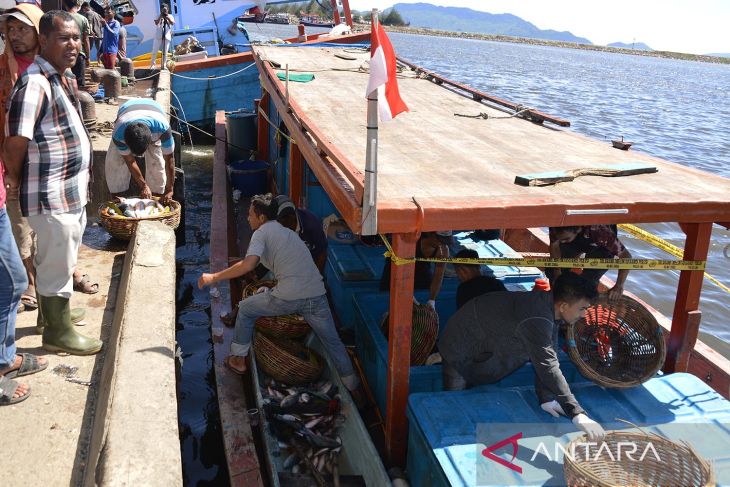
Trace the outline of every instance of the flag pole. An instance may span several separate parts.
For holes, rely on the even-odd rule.
[[[378,133],[378,93],[377,89],[368,94],[367,117],[367,134],[366,157],[364,188],[362,206],[362,216],[361,235],[377,235],[377,155]],[[378,20],[378,11],[374,8],[371,13],[372,17],[371,25],[376,27]]]

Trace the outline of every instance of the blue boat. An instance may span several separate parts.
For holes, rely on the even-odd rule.
[[[409,68],[398,75],[401,92],[413,111],[380,128],[377,209],[377,233],[392,234],[395,255],[413,255],[416,236],[422,231],[454,231],[459,245],[472,248],[488,259],[546,252],[546,235],[538,227],[577,224],[608,224],[682,220],[687,236],[685,260],[702,259],[712,221],[730,227],[730,180],[637,153],[627,153],[559,128],[570,123],[530,108],[505,121],[499,119],[519,110],[504,100],[480,92],[404,61]],[[412,485],[563,485],[562,459],[534,460],[535,444],[548,438],[566,442],[576,435],[569,420],[549,418],[540,408],[533,389],[534,372],[530,363],[498,383],[458,392],[442,390],[440,365],[410,366],[410,317],[413,297],[425,302],[425,292],[413,291],[412,275],[403,270],[413,264],[392,267],[392,293],[379,291],[385,248],[356,240],[345,242],[330,241],[325,275],[333,307],[342,326],[354,333],[356,354],[377,409],[384,419],[385,463],[406,467]],[[358,69],[371,55],[348,48],[346,55],[336,46],[255,46],[250,59],[257,66],[240,74],[248,85],[232,87],[238,106],[230,108],[231,98],[190,109],[199,120],[216,117],[216,134],[225,135],[225,109],[246,108],[257,118],[257,157],[272,164],[271,190],[300,202],[323,219],[333,215],[355,235],[362,233],[365,180],[365,87],[368,77]],[[632,428],[613,419],[619,417],[672,439],[689,441],[701,457],[712,462],[716,478],[730,484],[730,430],[724,426],[730,418],[730,363],[696,340],[700,270],[682,270],[673,321],[658,319],[668,330],[668,355],[663,371],[640,386],[627,389],[603,389],[582,376],[565,354],[561,354],[561,369],[576,395],[598,421],[618,431]],[[567,169],[576,161],[617,163],[641,162],[658,166],[657,174],[634,176],[619,183],[609,179],[539,190],[514,185],[514,175]],[[542,271],[534,267],[495,265],[483,270],[502,280],[512,292],[529,292]],[[521,428],[520,454],[496,453],[504,462],[495,461],[483,453],[490,445],[489,431],[508,431],[509,427]],[[455,277],[447,275],[436,303],[442,327],[454,311]],[[500,239],[480,241],[460,229],[503,228]],[[285,66],[296,72],[314,72],[311,83],[286,83]],[[221,201],[231,201],[221,170],[214,194],[222,192]],[[487,111],[494,123],[452,115]],[[388,337],[381,330],[380,321],[386,310],[390,317]],[[553,425],[558,429],[527,429],[524,425]],[[680,192],[672,182],[678,180],[686,182]]]

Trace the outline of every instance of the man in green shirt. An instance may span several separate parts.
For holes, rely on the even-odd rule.
[[[79,6],[76,0],[64,0],[64,9],[69,12],[74,19],[78,27],[81,38],[81,51],[74,66],[73,65],[72,71],[76,79],[79,88],[85,87],[85,74],[86,62],[90,53],[90,42],[89,38],[90,28],[89,22],[85,16],[78,12]]]

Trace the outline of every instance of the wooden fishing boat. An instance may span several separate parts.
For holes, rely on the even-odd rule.
[[[497,254],[545,252],[546,237],[539,227],[550,226],[678,221],[687,235],[683,260],[706,260],[713,222],[730,228],[730,180],[639,153],[628,153],[568,131],[542,125],[569,126],[568,121],[483,93],[402,60],[410,69],[399,73],[400,91],[412,110],[380,129],[377,204],[377,232],[392,234],[393,253],[404,258],[413,257],[419,232],[501,227],[504,246]],[[380,294],[377,287],[382,266],[382,250],[358,244],[330,245],[326,281],[341,323],[355,329],[356,349],[385,420],[385,453],[389,464],[407,466],[414,485],[469,485],[478,473],[464,468],[483,469],[506,484],[519,481],[476,459],[477,423],[547,422],[544,413],[536,412],[531,372],[528,365],[507,382],[460,393],[440,391],[439,366],[410,367],[411,311],[414,291],[412,263],[391,268],[391,294]],[[258,157],[274,163],[271,190],[301,201],[322,218],[334,213],[345,221],[354,234],[362,231],[365,151],[365,105],[350,102],[363,99],[368,76],[355,68],[370,58],[367,52],[336,56],[336,47],[258,47],[253,52],[261,85],[254,107],[258,114]],[[656,429],[685,420],[706,420],[715,425],[730,420],[730,362],[697,339],[700,320],[699,299],[703,275],[702,270],[681,270],[673,319],[658,317],[666,332],[668,352],[662,375],[626,392],[607,392],[586,381],[564,361],[566,376],[578,397],[599,421],[611,421],[619,410],[629,421],[649,421]],[[516,175],[637,162],[658,167],[657,173],[602,180],[587,176],[559,186],[524,187],[513,184]],[[718,465],[727,465],[730,439],[725,429],[695,447]],[[214,223],[223,234],[230,227],[215,209],[227,204],[225,170],[217,152],[214,188]],[[279,78],[285,66],[297,72],[317,71],[316,80],[307,84],[287,83]],[[446,285],[435,306],[445,324],[453,296]],[[387,338],[372,323],[382,309],[390,312]],[[225,115],[216,111],[216,135],[225,139]],[[501,275],[527,288],[525,275]],[[532,483],[544,483],[546,471],[538,466]],[[503,408],[484,408],[484,404],[509,404],[507,416]],[[487,112],[490,118],[453,117]],[[218,271],[225,264],[221,258],[213,268]],[[710,416],[702,401],[712,404]],[[681,188],[672,181],[683,180]]]

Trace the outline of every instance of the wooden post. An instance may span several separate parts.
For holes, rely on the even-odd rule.
[[[666,360],[664,367],[664,372],[687,372],[690,354],[696,344],[701,316],[699,308],[700,295],[704,277],[704,272],[683,270],[680,275]],[[679,224],[687,235],[683,255],[684,260],[706,260],[708,252],[712,228],[712,223],[694,223],[690,224]]]
[[[270,95],[265,90],[258,104],[258,112],[257,110],[258,118],[257,122],[258,124],[258,130],[257,151],[259,160],[269,161],[269,125],[265,117],[269,115],[269,99]]]
[[[333,17],[335,25],[339,25],[341,22],[338,5],[337,4],[337,0],[330,0],[331,5],[333,10]]]
[[[304,169],[302,154],[297,144],[293,143],[290,143],[289,174],[289,194],[290,198],[298,208],[302,205]]]
[[[352,28],[353,27],[353,23],[351,11],[349,4],[349,0],[342,0],[343,12],[344,12],[345,20],[346,24]]]
[[[385,442],[387,459],[391,465],[405,466],[407,442],[407,429],[406,410],[409,387],[410,357],[414,279],[415,264],[397,265],[391,263],[389,329],[389,352],[387,376]],[[415,234],[394,234],[392,245],[395,254],[404,258],[415,258],[417,238]]]

